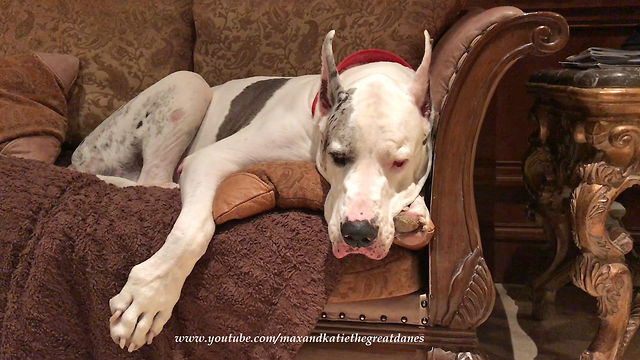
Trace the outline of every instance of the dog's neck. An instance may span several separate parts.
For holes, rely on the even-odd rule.
[[[413,69],[406,61],[397,55],[383,50],[376,49],[360,50],[352,54],[347,57],[337,65],[338,74],[344,71],[359,65],[362,65],[377,62],[386,62],[397,63],[410,69]],[[315,95],[311,108],[312,118],[315,114],[319,94]]]

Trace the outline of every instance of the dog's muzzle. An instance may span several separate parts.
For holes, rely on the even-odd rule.
[[[340,230],[345,243],[354,248],[359,248],[371,246],[378,235],[379,227],[374,225],[369,221],[358,220],[356,221],[347,221],[341,224]]]

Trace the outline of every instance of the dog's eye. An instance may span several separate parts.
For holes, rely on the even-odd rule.
[[[348,159],[344,154],[340,153],[330,153],[332,160],[337,166],[341,167],[345,166],[348,160]]]
[[[407,161],[406,159],[404,160],[397,160],[393,162],[393,168],[398,169],[402,168],[406,163]]]

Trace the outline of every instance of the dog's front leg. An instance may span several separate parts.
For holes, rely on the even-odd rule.
[[[170,317],[173,308],[178,300],[184,282],[196,263],[205,252],[216,228],[212,216],[212,206],[215,192],[220,182],[229,175],[256,162],[279,160],[301,160],[309,154],[308,150],[297,153],[281,153],[278,148],[288,148],[274,141],[262,144],[258,141],[249,141],[253,136],[236,137],[232,136],[195,153],[184,160],[180,183],[183,205],[179,216],[165,243],[152,257],[133,268],[126,283],[121,292],[110,300],[110,305],[112,314],[110,327],[113,340],[123,348],[127,346],[129,351],[133,351],[152,340],[161,330]]]

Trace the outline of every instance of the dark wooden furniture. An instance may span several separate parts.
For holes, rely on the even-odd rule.
[[[555,258],[550,267],[533,284],[534,302],[534,316],[540,319],[544,318],[546,305],[554,300],[556,290],[570,281],[598,300],[599,329],[588,350],[583,353],[582,359],[619,359],[640,323],[640,296],[634,294],[631,264],[636,264],[633,249],[633,240],[620,221],[626,210],[615,200],[620,193],[634,185],[640,184],[640,68],[578,70],[568,69],[542,71],[531,77],[528,87],[537,100],[530,114],[540,127],[530,138],[530,147],[523,167],[526,185],[532,197],[531,208],[542,217],[546,236],[557,245]]]
[[[516,6],[526,12],[551,11],[562,15],[569,24],[571,36],[566,46],[554,54],[544,57],[525,57],[508,70],[496,89],[493,99],[489,105],[477,146],[475,173],[476,200],[485,257],[495,281],[502,283],[525,283],[541,272],[536,266],[545,250],[546,242],[541,225],[530,222],[526,215],[527,192],[524,187],[521,170],[523,157],[527,148],[526,136],[535,129],[533,122],[524,122],[533,103],[533,98],[527,94],[525,86],[530,75],[538,70],[556,67],[559,61],[590,46],[619,48],[633,32],[635,27],[640,24],[640,0],[467,0],[467,6],[477,5],[486,8],[504,5]],[[640,189],[633,188],[625,193],[621,201],[629,211],[625,219],[625,226],[635,237],[640,233],[640,201],[633,200],[632,191],[639,200]]]

